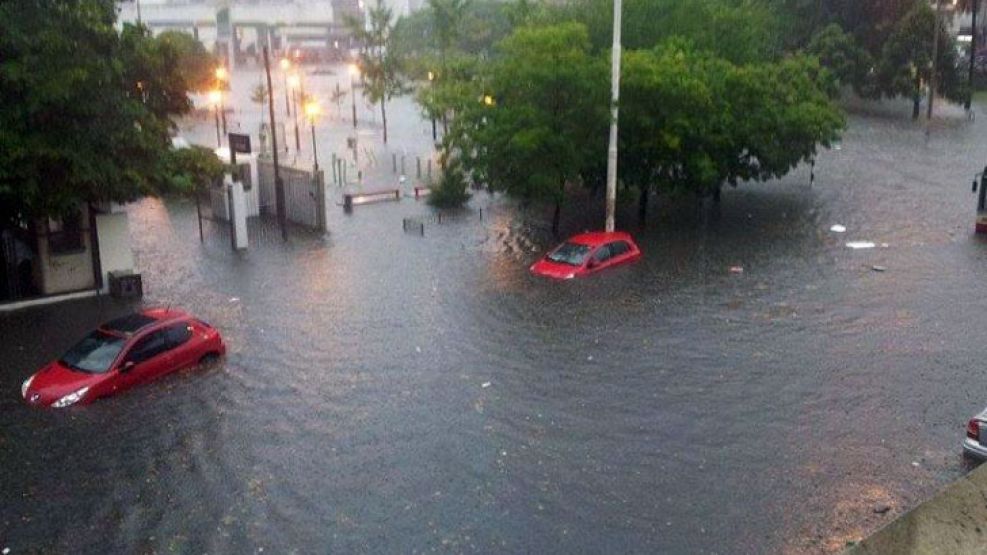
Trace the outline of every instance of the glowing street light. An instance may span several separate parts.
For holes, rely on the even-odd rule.
[[[208,92],[208,102],[213,106],[215,119],[217,142],[218,147],[222,146],[220,128],[220,121],[219,116],[222,104],[222,91],[215,89]]]
[[[314,170],[316,173],[318,170],[318,164],[316,143],[315,126],[316,120],[321,113],[321,108],[318,102],[314,100],[308,100],[304,105],[304,111],[306,116],[309,120],[311,128],[312,146],[313,150]]]
[[[355,78],[360,75],[360,68],[355,64],[349,64],[349,71],[351,79],[352,112],[352,123],[355,130],[357,128],[356,109],[356,101]]]
[[[483,99],[483,103],[488,106],[492,106],[495,105],[495,101],[493,97],[490,95],[484,95]]]
[[[215,76],[217,80],[221,82],[225,82],[228,78],[229,74],[227,69],[223,66],[218,66],[215,70]]]
[[[432,131],[433,143],[437,141],[437,135],[436,120],[433,112],[431,115],[431,123]],[[432,71],[428,71],[427,75],[430,85],[430,87],[434,87],[435,74]]]

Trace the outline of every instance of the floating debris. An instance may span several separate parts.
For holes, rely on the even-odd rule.
[[[238,297],[231,297],[229,300],[230,303],[235,303],[240,301],[240,298]]]
[[[875,243],[868,241],[852,241],[846,243],[846,247],[857,250],[858,249],[868,249],[876,247]]]
[[[833,232],[838,233],[842,233],[846,232],[846,227],[842,225],[838,224],[835,224],[830,227],[830,231]]]
[[[878,265],[875,265],[871,266],[871,269],[876,272],[884,272],[888,269],[886,267]]]
[[[735,274],[743,274],[745,269],[741,266],[732,266],[729,268],[729,272]]]
[[[484,382],[481,384],[481,388],[487,388],[491,386],[492,385],[491,382],[487,381],[488,382]]]

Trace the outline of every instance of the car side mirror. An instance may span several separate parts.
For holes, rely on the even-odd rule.
[[[597,267],[598,265],[598,261],[594,259],[590,259],[588,263],[587,264],[587,269],[593,269]]]
[[[136,366],[136,363],[133,361],[127,361],[120,367],[119,372],[124,373],[128,372]]]

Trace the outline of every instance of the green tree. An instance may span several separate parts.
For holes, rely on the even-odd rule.
[[[365,85],[363,91],[364,96],[373,104],[380,104],[383,128],[383,141],[386,145],[388,136],[386,103],[395,96],[405,93],[407,89],[402,76],[402,59],[398,50],[394,47],[392,38],[394,26],[392,10],[384,5],[382,0],[377,0],[377,5],[369,10],[368,24],[365,28],[362,20],[348,17],[347,24],[360,46],[359,64]]]
[[[896,24],[893,31],[884,44],[877,67],[875,88],[876,95],[891,97],[912,95],[913,101],[913,118],[918,118],[923,84],[927,84],[932,76],[932,54],[933,46],[931,37],[936,15],[934,10],[927,4],[918,4]],[[961,101],[966,97],[965,81],[960,73],[953,39],[945,29],[945,25],[940,25],[936,73],[936,92],[951,100]]]
[[[672,37],[686,38],[699,48],[710,51],[725,59],[738,63],[746,63],[776,58],[781,53],[782,35],[778,16],[762,2],[742,0],[624,0],[622,16],[622,45],[628,50],[651,48]],[[554,10],[554,18],[559,21],[575,20],[587,26],[594,52],[601,52],[611,48],[613,9],[611,0],[575,0]]]
[[[811,39],[806,48],[808,53],[817,57],[822,65],[830,69],[836,77],[841,85],[851,85],[857,93],[863,96],[873,96],[873,85],[870,81],[870,70],[873,65],[873,59],[866,50],[859,46],[853,37],[843,31],[839,24],[832,23],[821,30]]]
[[[179,66],[180,54],[169,42],[154,39],[144,30],[125,24],[121,33],[115,29],[116,6],[112,0],[22,0],[0,3],[0,106],[0,200],[0,218],[8,222],[65,214],[82,202],[127,201],[163,190],[168,184],[164,158],[170,147],[171,116],[187,112],[191,108],[186,93],[191,85]]]
[[[666,191],[685,190],[701,195],[716,194],[725,182],[735,186],[741,181],[780,178],[801,162],[813,158],[818,144],[828,145],[837,138],[844,124],[843,115],[832,99],[833,90],[828,72],[812,57],[792,56],[777,62],[736,65],[707,52],[697,51],[686,42],[676,39],[651,50],[625,53],[623,66],[619,165],[624,183],[641,189],[643,199],[653,186]]]
[[[221,177],[226,170],[225,166],[211,149],[196,145],[186,148],[174,148],[168,151],[164,158],[166,169],[165,173],[169,182],[167,190],[172,193],[190,196],[205,192],[209,185]]]
[[[431,192],[428,198],[428,203],[433,206],[441,208],[450,208],[462,206],[471,196],[467,191],[468,183],[461,162],[458,158],[454,157],[448,160],[443,160],[441,165],[443,169],[437,182],[431,188]]]
[[[189,91],[202,92],[215,87],[215,69],[219,63],[218,59],[206,50],[204,46],[189,33],[172,30],[162,32],[156,36],[157,42],[161,43],[174,52],[177,57],[177,68],[187,86]]]
[[[464,170],[491,188],[523,199],[547,201],[554,204],[553,231],[558,232],[560,214],[567,185],[582,183],[585,172],[605,156],[608,113],[606,72],[600,61],[589,54],[590,45],[585,27],[575,22],[553,26],[520,28],[500,44],[498,57],[490,66],[489,79],[476,81],[478,96],[462,107],[450,130],[449,143],[462,158]]]

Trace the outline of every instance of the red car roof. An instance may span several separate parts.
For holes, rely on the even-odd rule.
[[[599,231],[597,232],[587,232],[575,235],[569,238],[567,242],[570,242],[593,247],[614,241],[621,240],[633,242],[629,234],[625,232],[618,231],[612,232],[605,232]]]

